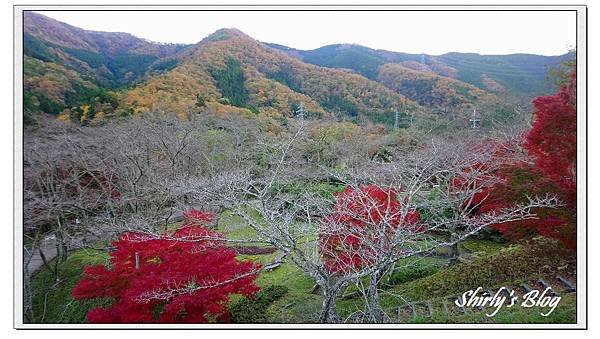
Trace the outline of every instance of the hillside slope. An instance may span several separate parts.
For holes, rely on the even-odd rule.
[[[467,111],[472,108],[486,103],[496,103],[500,101],[497,96],[474,86],[452,78],[439,75],[430,70],[423,71],[412,69],[401,64],[389,63],[383,65],[378,68],[376,79],[385,86],[407,97],[428,108],[433,112],[440,113]]]
[[[116,94],[109,91],[130,86],[144,79],[174,67],[185,52],[185,45],[152,43],[125,33],[118,33],[87,31],[55,20],[38,13],[26,11],[23,18],[24,74],[24,115],[26,124],[33,123],[40,113],[56,115],[67,110],[66,114],[73,116],[73,120],[81,120],[86,106],[93,107],[97,111],[107,110],[113,112],[118,105]]]
[[[65,65],[91,77],[100,84],[107,87],[114,87],[131,84],[137,80],[160,59],[171,57],[184,49],[187,45],[173,44],[162,44],[150,42],[127,33],[100,32],[84,30],[55,20],[34,12],[26,11],[24,15],[24,51],[25,55],[47,62],[53,62]]]
[[[26,12],[24,20],[25,111],[29,117],[41,112],[59,115],[63,119],[85,124],[109,117],[133,114],[150,110],[161,110],[182,116],[203,111],[218,114],[257,114],[278,119],[298,115],[298,106],[303,105],[303,116],[310,118],[334,116],[359,122],[366,121],[393,125],[397,116],[412,121],[416,117],[428,120],[448,117],[450,112],[463,126],[473,108],[484,108],[494,114],[507,87],[490,76],[481,75],[485,89],[459,80],[462,71],[431,57],[415,59],[414,55],[374,50],[358,45],[334,45],[311,51],[301,51],[283,46],[261,43],[235,29],[220,29],[195,45],[156,44],[127,34],[89,31],[62,23],[34,12]],[[510,112],[511,108],[503,104],[502,112]]]
[[[200,95],[204,106],[223,111],[229,106],[277,115],[292,116],[298,104],[303,103],[308,113],[315,116],[338,113],[356,119],[366,118],[378,122],[389,122],[395,111],[424,114],[425,110],[416,103],[376,82],[349,71],[321,67],[305,63],[267,46],[234,29],[221,29],[200,42],[177,67],[138,86],[127,93],[127,104],[140,108],[153,109],[160,106],[174,111],[179,114],[184,114],[195,106]]]
[[[422,54],[412,54],[373,49],[363,46],[351,44],[340,44],[324,46],[313,50],[299,50],[275,44],[268,44],[272,47],[279,49],[292,56],[313,64],[330,67],[351,69],[372,79],[376,78],[380,66],[389,63],[399,63],[406,67],[416,68],[423,71],[431,71],[439,75],[455,78],[484,90],[499,92],[506,90],[515,95],[522,95],[530,98],[538,95],[553,92],[552,84],[547,81],[546,76],[549,69],[555,67],[562,62],[574,58],[571,53],[558,56],[546,56],[526,54],[498,55],[483,55],[472,53],[449,53],[437,56]]]

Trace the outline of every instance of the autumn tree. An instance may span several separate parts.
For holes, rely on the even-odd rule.
[[[508,206],[492,212],[473,215],[465,202],[497,181],[492,167],[477,166],[495,156],[484,149],[479,152],[469,152],[469,148],[462,142],[432,142],[387,162],[367,161],[352,167],[329,168],[310,163],[304,156],[299,147],[307,136],[302,122],[298,122],[299,128],[289,139],[265,144],[264,167],[236,167],[209,177],[197,178],[186,183],[184,189],[195,197],[198,204],[216,204],[238,216],[256,232],[256,237],[250,240],[267,243],[281,251],[286,258],[314,280],[322,296],[322,307],[317,319],[325,323],[345,321],[338,314],[336,302],[350,284],[355,285],[364,297],[365,309],[352,321],[369,322],[384,322],[390,319],[379,304],[380,281],[401,259],[419,255],[429,255],[439,248],[451,246],[494,224],[536,218],[535,208],[556,206],[557,202],[553,196],[532,197],[525,202]],[[294,182],[321,181],[332,179],[347,187],[345,192],[336,196],[327,196],[310,189],[291,192],[281,188]],[[427,219],[417,223],[417,211],[427,210]],[[453,185],[455,179],[463,183],[459,186]],[[430,195],[435,185],[436,194]]]
[[[560,88],[558,92],[553,95],[538,97],[533,102],[535,108],[533,125],[526,137],[525,147],[535,160],[535,164],[539,171],[558,185],[572,205],[576,191],[577,111],[576,105],[577,101],[576,94],[576,74],[573,72],[568,83]]]
[[[534,101],[534,121],[531,129],[523,136],[522,147],[531,158],[527,161],[518,163],[507,163],[499,169],[498,174],[504,181],[491,187],[485,192],[491,197],[481,204],[479,211],[488,211],[524,200],[529,195],[552,193],[559,197],[565,205],[559,209],[537,211],[541,218],[526,221],[500,224],[493,226],[510,239],[517,239],[537,234],[560,239],[568,248],[576,249],[576,191],[576,141],[577,124],[576,103],[576,74],[572,72],[568,83],[564,85],[554,95],[537,97]]]
[[[110,298],[114,302],[108,307],[98,307],[88,312],[87,319],[93,323],[186,323],[227,322],[230,318],[227,301],[232,293],[251,297],[259,289],[254,282],[261,267],[248,261],[238,261],[234,250],[226,247],[224,236],[207,228],[202,224],[210,220],[212,216],[196,211],[186,213],[184,226],[174,231],[168,231],[156,236],[151,236],[145,233],[130,232],[122,234],[119,240],[113,242],[115,250],[110,253],[110,267],[99,265],[85,268],[83,277],[72,291],[73,296],[78,299]]]
[[[381,257],[398,250],[398,237],[416,239],[416,235],[426,229],[425,225],[421,224],[419,214],[415,207],[409,205],[407,199],[399,200],[396,189],[384,189],[376,185],[366,185],[358,187],[347,187],[343,192],[336,194],[336,203],[331,214],[325,217],[319,227],[319,248],[322,260],[327,270],[334,275],[342,275],[360,271],[381,265]],[[388,261],[378,269],[374,269],[369,276],[370,282],[366,290],[362,285],[362,281],[354,281],[364,293],[367,300],[367,314],[372,317],[369,321],[382,322],[385,314],[378,304],[377,297],[379,282],[384,274],[388,272],[386,265],[391,267],[393,260]]]

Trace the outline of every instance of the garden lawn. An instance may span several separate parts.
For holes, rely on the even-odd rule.
[[[99,264],[107,264],[108,258],[108,254],[97,251],[84,249],[72,252],[69,256],[66,261],[58,264],[59,280],[55,282],[51,272],[47,267],[42,267],[33,277],[31,282],[32,288],[33,319],[27,319],[32,323],[84,323],[87,311],[91,309],[107,303],[100,301],[79,301],[74,299],[71,295],[71,290],[81,277],[85,266]],[[49,263],[53,268],[56,261],[53,261]]]
[[[518,283],[539,275],[570,269],[564,253],[556,250],[556,241],[542,238],[532,241],[510,246],[489,241],[476,239],[465,241],[462,246],[472,254],[472,261],[446,267],[448,258],[441,256],[408,258],[399,261],[394,271],[384,278],[380,295],[381,306],[389,311],[408,302],[426,300],[434,304],[434,314],[432,318],[420,317],[405,321],[412,322],[455,323],[567,323],[575,321],[576,297],[574,293],[565,295],[556,310],[548,317],[542,317],[537,310],[518,307],[504,308],[494,317],[486,317],[484,313],[471,311],[463,315],[446,316],[442,309],[442,301],[448,297],[474,287],[493,287]],[[32,278],[34,318],[29,321],[35,323],[84,323],[87,311],[97,306],[106,305],[107,301],[76,301],[71,296],[71,290],[81,276],[86,265],[107,264],[108,257],[106,253],[90,250],[79,250],[72,253],[66,261],[58,264],[60,281],[54,282],[50,271],[44,267]],[[271,271],[261,271],[256,283],[264,290],[278,290],[278,296],[268,302],[246,308],[261,313],[257,319],[269,323],[308,323],[317,321],[322,301],[320,293],[311,293],[315,283],[312,279],[284,258],[283,264]],[[218,228],[234,239],[248,239],[254,236],[252,229],[242,224],[227,212],[220,218]],[[362,300],[356,294],[357,288],[351,285],[344,293],[345,297],[337,302],[340,316],[347,317],[363,307]],[[238,260],[250,260],[265,265],[273,262],[280,252],[270,254],[250,255],[239,255]],[[245,298],[233,295],[229,305],[243,302]]]

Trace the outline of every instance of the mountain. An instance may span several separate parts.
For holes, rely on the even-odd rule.
[[[339,114],[358,119],[364,118],[377,122],[389,123],[397,110],[413,115],[427,111],[404,96],[370,79],[350,71],[321,67],[306,63],[257,41],[235,29],[221,29],[203,40],[191,49],[188,56],[176,67],[139,85],[126,94],[126,104],[140,108],[153,109],[160,106],[174,111],[179,114],[184,114],[195,106],[198,97],[202,97],[203,104],[219,112],[228,110],[231,106],[275,116],[293,116],[297,106],[302,102],[308,115],[317,116]]]
[[[521,95],[530,98],[540,95],[551,93],[554,86],[546,79],[548,70],[555,67],[561,63],[574,57],[572,53],[556,56],[546,56],[526,54],[496,55],[483,55],[472,53],[449,53],[437,56],[422,54],[411,54],[372,49],[367,47],[353,44],[338,44],[325,46],[312,50],[299,50],[276,44],[269,45],[303,61],[317,65],[329,67],[350,69],[371,79],[376,79],[379,75],[379,69],[383,64],[396,63],[406,67],[428,72],[433,72],[439,75],[453,78],[470,84],[484,90],[500,93],[506,91],[514,95]]]
[[[165,66],[157,65],[156,61],[174,56],[183,50],[188,45],[174,44],[161,44],[144,40],[127,33],[100,32],[84,30],[55,20],[34,12],[26,11],[24,15],[24,54],[45,62],[51,62],[63,64],[93,78],[103,86],[114,87],[131,84],[140,78],[151,67],[160,68]]]
[[[495,103],[500,104],[500,100],[496,95],[464,82],[448,77],[442,76],[429,69],[425,70],[417,70],[407,67],[406,65],[394,63],[388,63],[379,67],[376,80],[385,86],[397,92],[402,94],[421,105],[429,108],[432,112],[442,114],[454,111],[464,111],[483,103]]]
[[[429,121],[439,119],[466,121],[475,108],[493,121],[510,118],[515,111],[506,94],[515,91],[530,93],[536,89],[523,80],[522,90],[490,72],[481,74],[479,83],[468,78],[465,70],[445,62],[438,57],[375,50],[356,45],[333,45],[310,51],[302,51],[280,45],[262,43],[236,29],[220,29],[194,45],[159,44],[135,37],[130,34],[88,31],[63,23],[33,12],[26,12],[24,24],[24,105],[26,116],[33,119],[39,111],[56,115],[63,119],[88,124],[112,117],[129,115],[151,110],[159,110],[183,116],[204,111],[214,114],[240,114],[278,119],[299,115],[299,105],[305,118],[334,116],[357,121],[367,121],[392,125],[396,119]],[[512,56],[502,62],[519,64],[522,69],[535,69],[545,57],[529,58],[521,63]]]
[[[482,75],[483,82],[476,85],[460,80],[460,71],[431,57],[411,55],[408,54],[374,50],[363,46],[347,44],[326,46],[312,51],[303,51],[276,44],[266,44],[302,61],[327,67],[349,70],[375,81],[415,102],[437,116],[447,120],[457,120],[463,125],[472,115],[474,110],[489,123],[506,123],[515,120],[517,112],[514,107],[519,101],[514,97],[531,95],[522,91],[516,94],[508,90],[502,85],[486,75]],[[532,97],[527,97],[524,101],[529,102]]]
[[[24,15],[24,107],[26,118],[30,118],[36,111],[57,114],[68,108],[79,105],[94,98],[101,97],[103,101],[116,105],[115,100],[107,90],[130,86],[151,74],[161,72],[176,65],[178,54],[185,50],[186,45],[152,43],[125,33],[115,33],[88,31],[63,23],[34,12],[26,11]]]

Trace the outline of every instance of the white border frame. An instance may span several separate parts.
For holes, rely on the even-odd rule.
[[[14,319],[13,326],[17,329],[587,329],[587,176],[587,7],[583,5],[533,5],[529,6],[501,5],[420,5],[285,5],[285,7],[278,5],[183,5],[179,6],[165,5],[70,5],[66,6],[50,5],[14,5],[14,109],[13,113],[14,149],[14,185],[13,189],[14,233]],[[101,10],[105,11],[118,10],[200,10],[205,9],[229,11],[242,10],[337,10],[349,8],[356,10],[375,9],[383,11],[388,10],[422,10],[426,11],[447,10],[535,10],[539,11],[550,10],[576,11],[577,19],[577,161],[577,202],[578,206],[577,231],[577,324],[571,324],[187,324],[183,325],[167,324],[122,325],[116,324],[23,324],[22,302],[23,292],[22,288],[23,260],[22,244],[23,228],[23,218],[22,209],[23,189],[22,185],[23,173],[22,140],[23,134],[22,93],[23,55],[22,36],[23,10]]]

